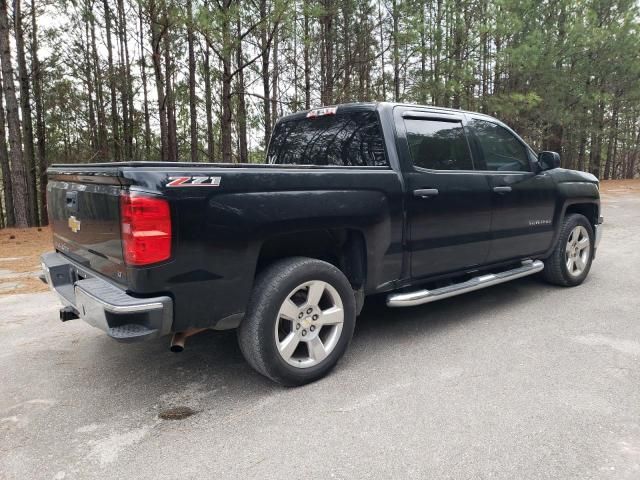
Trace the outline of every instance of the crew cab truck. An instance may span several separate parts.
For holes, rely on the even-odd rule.
[[[419,305],[537,273],[556,285],[575,286],[584,282],[596,253],[602,224],[598,180],[591,174],[561,168],[557,152],[535,153],[512,129],[494,118],[477,113],[415,105],[384,103],[344,104],[297,113],[282,118],[276,123],[264,164],[212,164],[137,162],[55,165],[48,169],[48,205],[55,251],[41,256],[45,279],[62,300],[61,320],[82,318],[119,342],[135,342],[173,334],[173,348],[180,351],[186,337],[203,329],[237,329],[240,348],[248,362],[260,373],[284,385],[300,385],[323,377],[343,355],[351,339],[358,314],[367,295],[385,294],[389,308]]]

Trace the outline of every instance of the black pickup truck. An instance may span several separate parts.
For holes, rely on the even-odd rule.
[[[173,334],[172,349],[181,351],[186,337],[203,329],[237,329],[240,347],[248,362],[261,374],[286,385],[301,385],[324,376],[345,352],[366,295],[385,294],[388,307],[415,306],[537,273],[550,282],[565,286],[580,285],[588,274],[602,231],[598,180],[591,174],[559,168],[559,155],[553,151],[536,154],[516,133],[498,120],[482,114],[414,105],[378,103],[341,105],[302,112],[281,118],[275,127],[264,164],[205,164],[143,162],[55,165],[48,170],[48,205],[55,251],[42,256],[43,277],[62,299],[61,320],[82,318],[120,342],[135,342]]]

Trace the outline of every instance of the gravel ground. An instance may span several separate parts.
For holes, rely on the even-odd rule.
[[[422,307],[391,310],[373,300],[358,321],[352,346],[333,374],[320,382],[298,389],[280,388],[252,371],[242,359],[233,332],[209,332],[192,338],[183,354],[170,354],[166,339],[139,345],[121,345],[80,321],[60,323],[52,293],[0,296],[0,337],[5,342],[0,354],[0,479],[137,478],[258,478],[262,479],[331,478],[483,478],[640,479],[640,194],[622,191],[605,194],[605,233],[588,281],[574,289],[552,287],[528,278]]]

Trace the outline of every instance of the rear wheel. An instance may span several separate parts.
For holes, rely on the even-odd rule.
[[[291,386],[304,384],[319,379],[330,371],[344,353],[353,334],[355,323],[355,298],[350,284],[342,272],[331,264],[310,258],[296,257],[279,261],[268,267],[258,276],[246,316],[238,330],[239,344],[245,358],[258,372],[277,382]]]
[[[575,286],[581,284],[589,273],[593,256],[593,229],[587,218],[579,214],[570,214],[564,220],[556,246],[553,252],[545,263],[544,278],[551,283],[564,286]]]

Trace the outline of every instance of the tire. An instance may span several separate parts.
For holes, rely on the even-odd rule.
[[[576,286],[581,284],[588,275],[593,258],[594,250],[594,236],[593,229],[587,218],[579,214],[569,214],[564,219],[556,245],[551,255],[546,259],[542,277],[549,283],[562,286]]]
[[[333,368],[345,352],[352,337],[355,325],[356,309],[354,293],[350,283],[341,271],[329,263],[305,257],[294,257],[277,261],[258,274],[245,317],[238,329],[238,337],[240,348],[247,362],[258,372],[274,381],[287,386],[299,386],[322,378]]]

